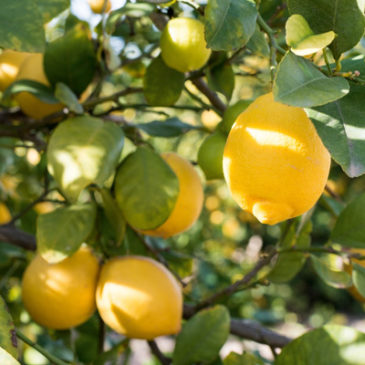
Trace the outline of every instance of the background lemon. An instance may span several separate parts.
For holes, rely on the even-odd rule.
[[[24,274],[22,284],[22,295],[24,306],[30,314],[33,319],[41,325],[49,328],[58,329],[67,329],[78,325],[84,322],[92,315],[95,310],[95,293],[99,269],[99,264],[97,259],[87,247],[83,246],[72,256],[56,264],[48,264],[39,254],[35,257],[27,268]]]
[[[28,53],[9,50],[4,50],[0,55],[0,91],[4,91],[8,87],[14,82],[18,73],[20,67],[24,61],[30,54]]]
[[[94,13],[101,14],[103,11],[104,4],[104,0],[88,0],[89,5],[91,9]],[[110,0],[107,0],[107,3],[105,9],[105,13],[110,11],[111,7],[111,3]]]
[[[62,109],[62,104],[49,104],[42,101],[33,95],[27,92],[22,92],[16,95],[16,99],[20,107],[25,114],[35,119],[39,119],[56,112]],[[34,53],[27,57],[23,63],[20,69],[16,79],[19,80],[26,79],[36,81],[45,85],[49,86],[49,83],[44,72],[43,65],[43,54],[38,53]]]
[[[179,182],[179,194],[173,210],[168,219],[159,227],[153,230],[143,231],[143,233],[153,236],[155,236],[167,238],[180,233],[191,227],[199,217],[202,209],[204,196],[202,184],[198,174],[190,162],[177,155],[176,153],[165,153],[161,155],[167,163],[176,174]]]
[[[261,223],[272,224],[303,214],[315,204],[323,191],[327,180],[330,166],[330,156],[316,132],[314,127],[302,108],[288,106],[274,101],[273,94],[269,93],[258,98],[238,117],[229,134],[224,152],[223,166],[225,178],[235,201],[244,209],[254,214]]]
[[[182,306],[182,292],[179,284],[170,272],[159,263],[149,258],[138,256],[125,256],[111,259],[104,266],[101,271],[96,293],[97,308],[104,322],[117,332],[132,338],[152,339],[158,336],[177,333],[181,328]]]
[[[211,50],[207,48],[204,36],[204,24],[198,20],[190,18],[176,18],[169,21],[162,32],[160,43],[162,57],[164,61],[168,66],[181,72],[186,72],[196,70],[205,65],[209,58],[211,53]]]
[[[5,204],[4,203],[0,203],[0,225],[5,224],[9,222],[10,222],[11,218],[12,218],[9,210]]]

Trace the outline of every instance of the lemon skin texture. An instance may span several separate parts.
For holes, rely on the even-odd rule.
[[[179,156],[175,153],[164,153],[161,156],[175,173],[179,182],[179,192],[177,200],[171,213],[167,220],[160,226],[152,230],[141,231],[145,234],[152,236],[167,238],[185,231],[193,225],[199,217],[202,209],[204,197],[203,187],[199,175],[190,162]]]
[[[104,322],[110,327],[117,332],[131,338],[150,339],[163,335],[175,334],[180,331],[181,325],[183,297],[180,285],[169,271],[159,263],[152,259],[140,256],[125,256],[111,259],[102,268],[96,291],[97,308]]]
[[[162,33],[160,42],[161,54],[164,61],[169,67],[181,72],[186,72],[200,69],[208,60],[212,51],[206,47],[206,42],[204,36],[204,24],[198,20],[190,18],[176,18],[169,21],[165,27]]]
[[[42,101],[33,95],[27,92],[22,92],[14,96],[23,112],[30,117],[37,119],[40,119],[46,116],[61,110],[63,106],[59,103],[53,104],[49,104]],[[20,68],[19,72],[16,79],[17,80],[27,79],[39,82],[49,86],[49,83],[44,72],[43,65],[43,54],[35,53],[27,57]]]
[[[92,11],[97,14],[101,14],[103,11],[104,4],[104,0],[88,0],[89,5]],[[111,5],[110,0],[107,0],[106,9],[105,7],[105,12],[109,12],[111,8]]]
[[[35,321],[41,325],[48,328],[62,330],[74,327],[86,321],[94,312],[96,308],[95,299],[95,293],[99,271],[99,262],[88,247],[82,246],[75,254],[56,264],[50,264],[37,254],[25,271],[22,282],[22,295],[24,306]]]
[[[0,91],[4,91],[6,89],[14,82],[19,71],[20,66],[22,65],[24,61],[30,54],[29,53],[6,50],[0,54]]]
[[[273,225],[277,223],[300,215],[312,208],[323,192],[328,177],[330,166],[330,156],[319,137],[313,125],[303,109],[282,104],[274,101],[273,94],[269,93],[259,97],[238,117],[229,134],[224,152],[223,163],[224,176],[233,197],[241,208],[250,212],[262,223]]]
[[[0,225],[9,223],[10,222],[12,217],[11,216],[10,212],[6,205],[4,203],[0,203]]]

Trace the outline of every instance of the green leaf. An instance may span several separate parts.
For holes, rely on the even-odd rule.
[[[117,166],[124,142],[124,135],[122,129],[111,123],[105,123],[100,119],[87,116],[83,116],[69,119],[59,124],[52,135],[50,139],[47,151],[48,169],[53,176],[63,192],[72,201],[76,201],[81,191],[90,184],[94,183],[100,186],[111,176]]]
[[[353,262],[352,265],[352,277],[353,283],[356,288],[360,294],[364,297],[365,297],[365,268],[357,263]]]
[[[13,321],[7,307],[5,302],[0,295],[0,344],[2,351],[0,353],[0,363],[3,365],[3,357],[10,356],[17,358],[18,356],[18,349],[17,338]],[[3,351],[5,351],[8,353],[3,355]],[[11,362],[8,363],[11,364]]]
[[[365,222],[365,194],[360,194],[362,195],[356,197],[341,213],[338,218],[335,225],[334,229],[332,230],[331,239],[333,242],[341,244],[341,245],[353,248],[365,248],[365,232],[364,228]]]
[[[45,47],[45,36],[42,16],[37,4],[34,0],[18,0],[14,1],[4,0],[0,0],[0,47],[12,49],[25,52],[43,52]]]
[[[258,14],[254,0],[209,0],[205,10],[205,21],[207,46],[213,50],[222,50],[229,51],[245,46],[254,33],[256,28],[256,20]]]
[[[287,282],[294,278],[304,265],[307,258],[306,254],[302,252],[285,252],[278,255],[277,259],[273,268],[268,276],[269,280],[276,283]],[[310,234],[312,230],[312,225],[310,221],[306,223],[303,227],[298,227],[299,220],[296,224],[292,224],[283,242],[279,245],[278,249],[289,248],[293,248],[304,249],[310,247],[311,241]]]
[[[293,14],[295,15],[290,16],[286,24],[286,43],[292,48],[292,52],[297,55],[302,56],[309,55],[313,53],[317,52],[332,43],[336,35],[333,31],[325,32],[327,33],[316,34],[312,31],[304,17],[298,14]]]
[[[247,48],[251,50],[254,53],[260,55],[264,57],[269,57],[270,55],[270,50],[269,45],[266,38],[265,37],[264,33],[260,31],[260,26],[256,25],[255,31],[251,37],[247,44]]]
[[[311,29],[316,33],[322,33],[330,31],[334,31],[337,35],[330,47],[335,58],[338,59],[342,53],[354,47],[360,40],[364,32],[365,20],[364,21],[363,9],[359,8],[358,0],[288,0],[288,6],[290,14],[301,14],[307,21]]]
[[[327,325],[306,333],[293,341],[283,348],[282,351],[275,361],[274,365],[353,365],[365,365],[365,360],[364,356],[365,350],[365,334],[353,328],[339,325]]]
[[[221,129],[223,131],[228,134],[230,131],[235,121],[238,117],[252,102],[252,100],[239,100],[234,104],[230,105],[225,111],[223,117]]]
[[[37,245],[37,249],[43,258],[50,263],[56,263],[61,261],[76,252],[85,241],[93,229],[96,216],[96,208],[94,204],[78,204],[59,208],[49,213],[42,214],[38,217],[36,233]]]
[[[32,80],[23,79],[14,82],[8,87],[4,93],[3,98],[4,100],[8,100],[11,96],[21,92],[27,92],[32,94],[41,100],[49,104],[59,103],[59,101],[54,95],[52,89],[42,83],[37,82]]]
[[[245,353],[241,355],[237,354],[238,353],[231,352],[223,361],[224,365],[264,365],[264,362],[260,359],[253,355],[248,353]]]
[[[77,114],[82,114],[84,110],[82,106],[79,102],[77,97],[73,92],[68,86],[61,82],[56,83],[55,92],[55,97],[65,105],[69,108],[70,111],[72,111]]]
[[[338,255],[330,254],[323,254],[318,257],[311,255],[311,259],[314,268],[317,273],[326,284],[332,287],[339,288],[347,288],[351,286],[352,282],[351,275],[344,271],[343,272],[342,263],[340,264],[339,260],[341,260]]]
[[[62,37],[55,40],[47,46],[44,56],[44,68],[48,79],[52,85],[56,85],[57,82],[61,82],[70,87],[75,94],[80,95],[86,88],[92,80],[96,69],[96,57],[93,45],[90,38],[88,29],[80,23],[69,31]]]
[[[174,104],[179,98],[184,86],[185,77],[183,73],[173,70],[164,63],[161,57],[156,57],[147,68],[144,78],[144,95],[148,103],[155,106],[169,106]]]
[[[302,107],[311,107],[326,104],[341,98],[345,96],[349,91],[349,85],[346,79],[342,77],[327,77],[320,71],[309,61],[290,52],[288,52],[283,58],[279,64],[274,82],[273,90],[274,96],[276,101],[295,106]]]
[[[70,0],[36,0],[38,6],[42,15],[44,24],[45,23],[47,23],[57,15],[66,9],[70,6]]]
[[[185,323],[181,331],[177,336],[175,348],[173,355],[173,365],[190,365],[194,363],[207,362],[213,361],[218,355],[221,348],[228,338],[230,325],[230,316],[227,308],[221,305],[218,305],[212,308],[200,311]]]
[[[226,56],[224,61],[208,69],[207,77],[209,86],[214,90],[219,92],[223,94],[228,100],[230,100],[234,89],[235,83],[235,75],[231,64],[226,62]]]
[[[133,125],[151,136],[168,138],[175,137],[182,135],[191,130],[197,129],[197,127],[183,122],[179,118],[174,117],[164,120],[166,121],[154,121],[146,123],[137,124]]]
[[[124,215],[128,223],[134,227],[141,230],[153,229],[159,226],[167,220],[175,205],[179,191],[179,183],[175,174],[172,170],[160,156],[151,150],[144,147],[140,147],[126,158],[118,170],[115,181],[115,194],[117,202]]]
[[[8,352],[1,347],[0,348],[0,363],[3,365],[20,365],[20,363]]]
[[[327,105],[321,106],[307,112],[324,144],[331,154],[332,158],[339,164],[348,176],[352,177],[356,177],[365,173],[365,127],[363,122],[365,117],[365,107],[364,103],[365,93],[365,88],[350,81],[350,93],[343,98]]]

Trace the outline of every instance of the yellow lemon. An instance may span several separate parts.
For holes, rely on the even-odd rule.
[[[88,0],[89,5],[91,9],[94,13],[100,14],[103,12],[104,6],[104,0]],[[106,0],[105,13],[108,12],[111,8],[111,4],[110,0]]]
[[[330,167],[330,156],[319,137],[313,125],[303,109],[282,104],[274,101],[273,94],[269,93],[257,98],[238,118],[230,131],[224,151],[223,166],[225,179],[234,199],[242,209],[251,212],[261,223],[272,224],[298,216],[309,210],[316,203],[323,191],[327,180]]]
[[[153,236],[155,236],[167,238],[185,231],[191,227],[199,217],[203,204],[204,194],[202,184],[198,174],[190,162],[177,155],[176,153],[166,153],[161,155],[177,176],[179,183],[179,194],[173,210],[167,220],[160,226],[153,230],[143,231],[143,233]]]
[[[0,225],[5,224],[6,224],[11,221],[11,217],[12,218],[9,210],[5,204],[0,202]]]
[[[20,67],[24,61],[30,54],[28,53],[9,50],[4,50],[0,55],[0,91],[3,91],[11,85],[15,80],[18,73]]]
[[[163,335],[175,334],[180,330],[181,324],[183,299],[180,285],[169,271],[159,263],[149,258],[138,256],[125,256],[111,259],[102,268],[97,287],[96,296],[97,307],[100,314],[105,323],[117,332],[131,338],[150,339]]]
[[[75,254],[56,264],[50,264],[43,259],[40,255],[36,255],[27,268],[24,274],[22,282],[22,295],[24,306],[36,322],[45,327],[55,329],[67,329],[78,325],[86,321],[95,312],[95,293],[99,270],[99,264],[98,260],[87,246],[82,246]]]
[[[160,43],[162,57],[164,61],[168,66],[181,72],[186,72],[200,69],[208,60],[212,51],[207,48],[206,42],[204,36],[204,24],[198,20],[190,18],[176,18],[169,21],[162,32]]]
[[[58,103],[54,104],[49,104],[42,101],[33,95],[27,92],[22,92],[16,95],[16,99],[20,107],[25,114],[31,117],[36,119],[40,119],[46,116],[61,110],[63,105]],[[19,80],[26,79],[36,81],[45,85],[49,86],[49,83],[44,72],[43,65],[43,54],[38,53],[34,53],[27,57],[23,63],[20,69],[16,79]]]

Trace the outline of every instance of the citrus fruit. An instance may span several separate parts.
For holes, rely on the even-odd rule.
[[[55,329],[67,329],[79,325],[88,319],[95,312],[95,293],[99,269],[99,265],[98,260],[87,246],[82,246],[75,254],[56,264],[48,264],[38,253],[34,258],[25,271],[22,282],[22,296],[24,305],[31,316],[36,322],[45,327]]]
[[[169,21],[162,32],[160,43],[162,57],[164,61],[168,66],[181,72],[186,72],[200,69],[208,60],[212,51],[207,48],[206,42],[204,36],[204,24],[198,20],[190,18],[176,18]]]
[[[351,260],[350,264],[346,264],[344,267],[345,271],[351,275],[352,275],[352,264],[355,263],[363,267],[365,267],[365,260],[361,260],[356,258],[351,258]],[[353,285],[347,289],[350,294],[357,300],[360,302],[365,303],[365,297],[360,294],[357,288]],[[353,248],[349,250],[349,252],[354,253],[361,254],[359,255],[365,256],[365,249],[353,249]]]
[[[20,67],[24,61],[30,54],[28,53],[9,50],[4,50],[0,55],[0,91],[3,91],[11,85],[15,80],[18,73]]]
[[[160,237],[167,238],[185,231],[192,226],[199,217],[202,209],[204,196],[202,184],[198,174],[190,162],[177,155],[176,153],[165,153],[161,155],[177,176],[179,183],[179,194],[173,210],[167,220],[160,226],[153,230],[143,231],[144,234]]]
[[[205,175],[207,180],[214,179],[223,179],[223,153],[226,141],[226,136],[219,132],[215,132],[204,140],[198,151],[198,158],[197,162],[203,171]]]
[[[0,202],[0,225],[5,224],[7,224],[11,219],[12,218],[9,210],[5,204]]]
[[[56,112],[62,110],[62,104],[57,103],[53,104],[46,103],[42,101],[35,96],[27,92],[21,92],[15,97],[20,107],[25,114],[35,119],[39,119]],[[17,76],[16,80],[20,80],[24,79],[36,81],[45,85],[49,87],[49,83],[44,72],[43,65],[43,54],[38,53],[34,53],[27,57],[20,68],[19,72]]]
[[[140,256],[125,256],[111,259],[102,268],[97,287],[96,296],[97,308],[104,322],[117,332],[131,338],[150,339],[163,335],[175,334],[180,330],[182,314],[182,293],[180,285],[169,271],[158,262],[149,258]]]
[[[319,198],[324,189],[327,180],[330,167],[330,156],[319,137],[313,125],[303,109],[282,104],[274,101],[273,93],[269,93],[259,97],[238,117],[229,134],[224,152],[223,163],[224,176],[234,199],[240,207],[252,213],[261,223],[272,224],[301,215],[312,207]]]
[[[94,13],[100,14],[103,12],[104,6],[104,0],[88,0],[88,3],[91,9]],[[109,12],[111,8],[111,4],[110,0],[107,0],[104,12]]]

